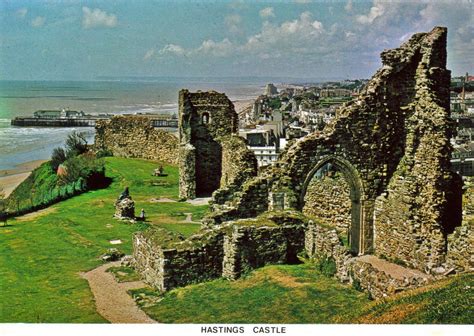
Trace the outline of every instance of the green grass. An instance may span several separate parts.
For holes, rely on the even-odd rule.
[[[400,294],[386,300],[378,301],[366,308],[357,319],[356,322],[363,323],[390,323],[417,324],[421,323],[440,324],[474,324],[474,273],[457,276],[443,280],[428,286]]]
[[[231,282],[220,279],[176,289],[161,295],[149,288],[139,289],[130,291],[144,311],[153,318],[164,323],[345,323],[370,323],[461,324],[474,324],[474,311],[472,303],[474,299],[474,274],[467,274],[442,280],[425,287],[404,292],[383,300],[373,301],[368,299],[368,295],[323,274],[310,264],[299,265],[272,265],[254,271],[244,278]],[[142,296],[153,299],[149,300],[140,300]]]
[[[168,323],[315,323],[331,323],[339,316],[347,315],[352,311],[361,310],[369,301],[366,294],[357,291],[333,279],[324,276],[309,265],[280,265],[268,266],[254,271],[245,278],[231,282],[221,279],[176,289],[164,294],[163,299],[154,305],[143,308],[147,314],[161,322]],[[147,295],[154,295],[150,289],[143,289]],[[136,296],[143,290],[135,290],[131,292]]]
[[[151,173],[157,164],[151,161],[116,158],[106,158],[107,175],[114,180],[109,188],[88,192],[57,204],[42,211],[22,218],[9,220],[7,227],[0,227],[0,315],[0,322],[107,322],[96,313],[92,295],[89,289],[87,281],[80,277],[80,272],[85,272],[100,265],[99,255],[108,248],[115,247],[128,254],[132,251],[131,241],[133,233],[151,226],[163,227],[187,236],[199,230],[198,224],[179,223],[183,218],[172,214],[183,212],[193,213],[193,218],[200,218],[207,211],[207,206],[194,206],[184,202],[168,203],[153,203],[149,201],[153,198],[166,197],[178,200],[178,168],[165,166],[166,177],[152,177]],[[136,212],[145,207],[148,217],[146,222],[133,224],[112,218],[114,211],[114,202],[125,186],[129,186],[131,195],[135,201]],[[152,186],[153,179],[165,181],[166,186]],[[112,245],[108,242],[113,239],[120,239],[123,243],[119,245]]]

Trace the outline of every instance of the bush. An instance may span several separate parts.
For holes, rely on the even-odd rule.
[[[334,258],[326,255],[324,255],[318,260],[317,265],[317,269],[324,275],[328,277],[333,277],[336,273],[337,270],[336,265]]]
[[[67,159],[75,157],[84,153],[88,150],[86,137],[85,133],[81,132],[79,133],[75,131],[73,131],[73,132],[69,134],[67,138],[65,143],[66,151],[66,155]]]
[[[100,150],[96,153],[96,157],[98,158],[107,157],[113,157],[113,152],[110,150],[106,149],[102,149]]]
[[[51,160],[51,166],[54,171],[57,171],[58,167],[66,160],[66,154],[63,148],[61,147],[56,147],[58,148],[54,148],[52,153]]]

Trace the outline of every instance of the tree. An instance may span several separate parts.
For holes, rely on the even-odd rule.
[[[73,131],[73,132],[69,134],[67,138],[65,143],[66,151],[66,157],[67,159],[78,156],[79,155],[84,153],[88,150],[87,146],[87,142],[85,134],[86,133]]]
[[[66,159],[66,154],[63,148],[61,147],[56,147],[58,148],[54,148],[52,154],[51,159],[51,163],[52,169],[56,172],[60,164],[61,165]]]

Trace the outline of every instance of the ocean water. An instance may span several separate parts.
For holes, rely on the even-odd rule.
[[[92,81],[88,82],[46,81],[0,81],[0,170],[9,169],[20,163],[41,159],[48,159],[53,148],[63,145],[65,139],[72,130],[86,132],[89,143],[93,143],[94,135],[94,128],[86,128],[11,127],[10,120],[18,116],[32,116],[34,111],[42,109],[57,109],[68,108],[72,110],[81,110],[87,113],[111,113],[115,114],[136,113],[150,113],[177,114],[178,98],[178,91],[183,88],[187,88],[192,91],[199,90],[214,90],[226,93],[231,100],[244,100],[253,98],[263,92],[264,82],[241,80],[189,79],[177,79],[168,78],[164,79],[141,81]]]

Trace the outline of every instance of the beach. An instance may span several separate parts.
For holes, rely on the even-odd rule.
[[[0,170],[0,187],[3,191],[7,198],[15,188],[30,175],[31,171],[32,171],[47,160],[35,160],[16,165],[13,169]]]

